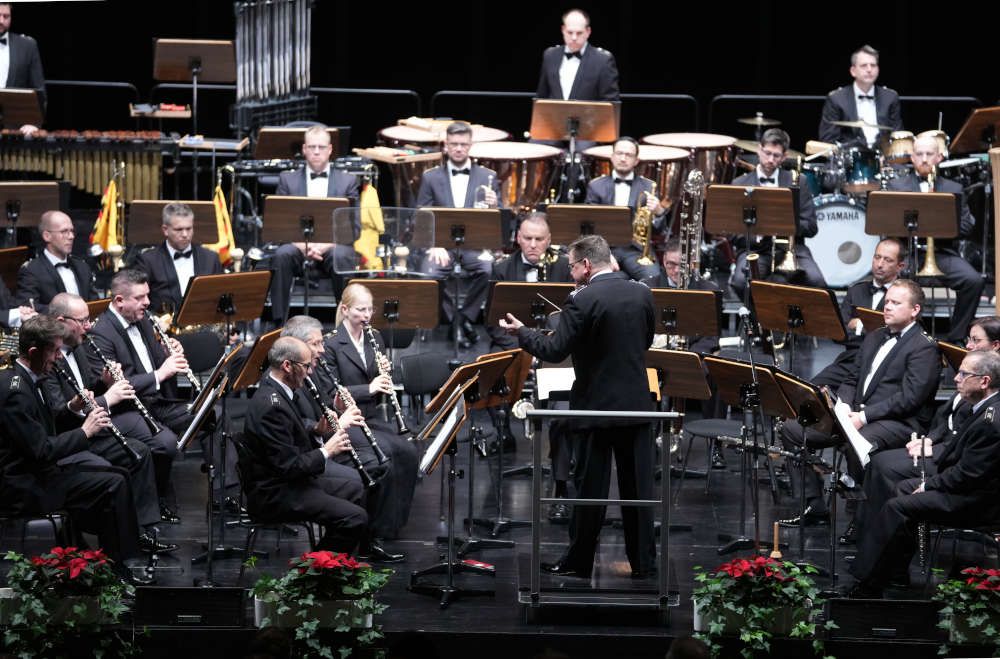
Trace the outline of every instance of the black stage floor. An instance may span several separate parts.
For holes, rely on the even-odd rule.
[[[736,555],[719,556],[721,533],[754,533],[752,522],[739,529],[740,499],[750,502],[740,480],[741,454],[733,448],[725,448],[728,469],[712,471],[708,489],[704,478],[685,480],[677,505],[671,511],[671,525],[689,525],[690,530],[673,531],[669,536],[670,582],[678,606],[670,608],[667,625],[627,611],[624,616],[597,606],[579,608],[567,616],[558,611],[529,623],[518,603],[519,563],[528,560],[530,529],[518,527],[502,535],[516,543],[516,548],[483,550],[469,556],[496,566],[496,577],[462,576],[457,581],[470,587],[495,587],[495,596],[462,599],[442,610],[435,599],[406,591],[410,572],[438,561],[441,551],[434,539],[447,531],[441,519],[441,469],[419,482],[409,523],[389,546],[407,555],[407,562],[391,566],[396,571],[380,599],[391,607],[379,618],[395,656],[486,656],[535,655],[549,650],[575,657],[606,656],[663,657],[672,639],[692,633],[691,593],[695,566],[713,568]],[[177,459],[175,475],[183,523],[161,526],[161,538],[181,545],[178,552],[160,558],[157,587],[188,587],[206,575],[205,564],[192,565],[190,557],[202,551],[207,529],[205,519],[206,485],[200,469],[201,456],[192,453]],[[147,655],[242,656],[253,629],[153,628],[149,637],[141,640]],[[610,524],[603,530],[593,585],[626,591],[656,588],[653,582],[635,583],[629,578],[621,530]],[[769,552],[772,521],[795,514],[799,504],[787,491],[779,488],[777,501],[771,497],[766,470],[759,470],[761,539]],[[809,528],[800,554],[798,530],[789,530],[783,538],[791,543],[784,557],[827,566],[830,527]],[[286,536],[276,550],[274,533],[264,533],[256,547],[269,553],[257,563],[257,571],[280,574],[289,558],[306,550],[306,538]],[[495,510],[492,479],[497,461],[475,457],[475,516],[492,517]],[[505,515],[518,519],[529,518],[530,478],[522,476],[504,480]],[[808,376],[832,358],[839,348],[831,343],[803,341],[796,352],[796,371]],[[543,560],[557,558],[566,544],[567,527],[549,524],[543,511],[541,530]],[[887,651],[886,641],[850,642],[829,642],[827,651],[844,656],[876,655]],[[440,329],[398,353],[437,352],[444,361],[453,355]],[[214,581],[221,586],[236,586],[240,558],[226,558],[213,563]],[[504,456],[509,466],[527,463],[531,449],[518,421],[512,425],[518,437],[516,454]],[[33,553],[48,548],[50,539],[42,528],[31,528],[24,549]],[[892,644],[915,656],[934,656],[936,643]],[[775,655],[801,656],[811,651],[803,643],[775,644]],[[690,467],[703,470],[707,460],[704,443],[696,441],[691,448]],[[838,547],[835,561],[839,585],[851,585],[842,548]],[[467,510],[467,480],[457,485],[457,517],[459,525]],[[580,578],[545,581],[549,587],[574,589],[586,585]],[[227,529],[224,543],[242,547],[246,529]],[[922,598],[919,586],[909,591],[889,591],[892,598]],[[3,549],[20,547],[18,533],[8,531],[3,540]],[[459,446],[458,467],[468,466],[468,441]],[[461,356],[468,359],[486,351],[485,339]],[[238,397],[229,404],[230,413],[238,416],[246,401]],[[910,570],[915,584],[923,582],[916,567]],[[484,413],[475,420],[488,427],[489,419]],[[842,532],[846,523],[842,513],[836,532]],[[618,517],[618,509],[610,508],[608,517]],[[970,545],[969,553],[983,551]],[[614,575],[624,568],[626,577]]]

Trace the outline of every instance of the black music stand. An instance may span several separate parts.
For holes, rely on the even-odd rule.
[[[332,220],[335,210],[349,206],[349,199],[341,197],[318,198],[268,195],[265,199],[262,239],[266,242],[293,242],[304,241],[306,254],[310,242],[321,242],[314,238],[317,217],[324,223],[328,217]],[[309,296],[311,260],[306,256],[303,262],[304,277],[303,310],[304,315],[309,315]]]
[[[604,237],[611,246],[626,247],[632,245],[632,215],[629,207],[615,206],[571,204],[552,204],[547,207],[546,213],[550,228],[553,244],[568,245],[581,236],[596,234]]]
[[[569,203],[574,203],[577,182],[575,174],[579,171],[580,158],[577,149],[577,141],[582,140],[598,142],[614,142],[618,137],[620,118],[620,103],[607,101],[573,101],[542,99],[533,99],[530,133],[533,140],[569,141],[568,158],[573,172],[563,174],[563,184],[568,192],[566,196]]]
[[[759,281],[750,281],[749,286],[754,309],[761,325],[766,329],[791,335],[788,370],[793,371],[795,348],[794,335],[818,336],[836,341],[845,341],[847,336],[835,294],[832,290]]]
[[[760,449],[758,423],[763,424],[763,415],[768,415],[788,418],[796,414],[775,381],[772,370],[768,367],[740,361],[707,356],[702,359],[718,389],[722,400],[731,405],[741,407],[744,411],[742,478],[745,486],[749,486],[754,508],[754,539],[744,536],[746,520],[746,497],[740,497],[740,527],[738,537],[719,533],[719,539],[728,542],[717,550],[720,555],[743,549],[754,548],[756,555],[760,555],[759,484],[757,476],[757,461]],[[747,481],[748,456],[747,447],[752,445],[754,460],[753,472],[748,476],[753,480]]]
[[[2,241],[2,247],[13,247],[18,243],[16,234],[18,226],[25,227],[34,227],[38,225],[42,214],[47,211],[60,208],[59,197],[59,184],[55,182],[0,182],[0,208],[5,209],[7,221],[6,232]],[[1,96],[4,90],[0,90]]]
[[[126,242],[131,245],[157,245],[165,241],[162,229],[162,213],[165,206],[171,203],[183,203],[189,206],[194,214],[193,223],[193,235],[210,238],[217,235],[216,209],[212,201],[179,200],[133,200],[129,206],[128,219],[125,225]]]
[[[278,160],[297,159],[301,158],[306,128],[272,127],[262,127],[258,132],[255,142],[253,158],[257,160]],[[340,132],[338,128],[327,127],[327,132],[330,137],[333,155],[339,153],[339,142]]]
[[[873,191],[868,194],[865,233],[872,235],[897,236],[908,236],[909,266],[903,276],[914,277],[917,272],[917,237],[952,238],[958,234],[958,220],[960,216],[960,200],[958,195],[947,193]]]
[[[30,124],[36,126],[42,126],[42,112],[38,92],[33,89],[9,89],[0,89],[0,124],[5,128],[19,129],[23,125]]]

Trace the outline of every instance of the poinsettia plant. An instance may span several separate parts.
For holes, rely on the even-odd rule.
[[[996,648],[993,656],[1000,656],[1000,626],[996,622],[1000,617],[1000,570],[972,567],[961,570],[962,579],[950,579],[939,584],[932,599],[945,604],[939,611],[940,619],[938,626],[949,631],[951,641],[957,644],[971,641],[970,636],[976,636],[975,642],[992,645]],[[940,650],[940,654],[947,654],[949,646],[945,645]]]
[[[743,657],[752,657],[756,652],[769,653],[770,640],[775,634],[775,621],[784,610],[793,622],[788,635],[795,638],[812,638],[815,651],[821,655],[823,648],[822,640],[815,639],[817,626],[813,619],[822,609],[819,589],[809,574],[817,572],[812,566],[800,567],[790,562],[761,556],[738,558],[711,571],[698,571],[694,579],[702,584],[691,593],[697,609],[708,622],[708,631],[697,636],[710,646],[715,657],[719,655],[721,638],[726,631],[726,621],[739,620],[739,637],[744,646],[741,650]],[[832,621],[826,621],[825,628],[832,628],[836,626]]]

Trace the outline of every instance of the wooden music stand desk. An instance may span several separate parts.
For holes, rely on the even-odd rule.
[[[712,356],[704,356],[703,361],[717,387],[722,400],[728,404],[740,408],[744,407],[741,392],[741,386],[754,382],[749,363]],[[795,418],[796,412],[776,382],[773,367],[758,364],[755,365],[760,386],[761,409],[763,414],[785,418]]]
[[[183,203],[189,206],[194,214],[194,236],[200,236],[204,238],[214,238],[217,234],[216,212],[213,202],[207,201],[183,200],[174,201],[166,200],[134,200],[129,206],[128,219],[126,225],[126,242],[131,245],[156,245],[162,243],[165,239],[162,229],[162,212],[164,207],[171,203]]]
[[[88,312],[89,317],[92,319],[97,317],[107,309],[111,302],[111,298],[105,298],[103,299],[87,302]]]
[[[18,204],[18,226],[29,227],[37,226],[43,213],[50,210],[56,210],[60,209],[59,192],[59,184],[55,182],[0,182],[0,213],[11,204]],[[1,218],[0,224],[7,224]]]
[[[496,406],[505,403],[513,403],[520,399],[523,388],[531,366],[532,356],[521,348],[481,355],[474,361],[481,362],[508,356],[512,357],[512,361],[504,373],[504,377],[508,391],[507,395],[501,396],[492,392],[475,403],[471,409],[483,409]]]
[[[960,129],[950,147],[950,154],[959,154],[985,152],[995,144],[1000,136],[1000,106],[984,108],[978,108],[973,110],[969,117]]]
[[[461,366],[456,369],[434,397],[427,405],[425,409],[426,414],[434,415],[444,404],[455,389],[478,373],[478,389],[474,392],[478,394],[472,402],[488,395],[490,390],[502,376],[513,360],[513,354],[501,354],[500,356],[469,363]]]
[[[957,372],[960,368],[962,362],[969,351],[949,343],[942,341],[938,341],[938,346],[943,358],[952,369]]]
[[[0,125],[6,128],[17,129],[26,124],[41,126],[42,122],[42,115],[39,96],[35,89],[0,89]]]
[[[157,38],[154,43],[154,61],[153,78],[159,81],[186,82],[191,81],[196,73],[198,82],[231,83],[236,79],[235,51],[232,40],[201,40]]]
[[[566,283],[506,282],[494,282],[487,307],[487,324],[495,327],[508,312],[529,326],[533,324],[536,329],[545,329],[545,318],[558,309],[542,299],[542,295],[553,303],[561,304],[574,289],[575,285]]]
[[[386,279],[351,279],[348,284],[360,284],[368,288],[372,295],[374,312],[371,319],[371,325],[379,330],[396,328],[403,329],[432,329],[438,325],[438,282],[430,280]]]
[[[863,307],[856,307],[856,313],[864,328],[866,333],[870,333],[885,326],[883,312]]]
[[[318,227],[324,225],[330,228],[330,235],[332,239],[333,216],[336,209],[349,206],[349,199],[341,197],[313,198],[306,197],[268,195],[265,199],[262,238],[265,242],[301,242],[304,238],[304,229],[307,222],[313,231],[307,242],[328,242],[318,234]]]
[[[728,185],[711,185],[706,188],[705,230],[713,233],[775,235],[785,236],[794,235],[796,231],[797,199],[789,188]]]
[[[868,196],[865,233],[872,235],[952,238],[958,234],[959,203],[958,195],[950,193],[897,192],[890,191],[871,191]],[[915,264],[909,266],[916,270]]]
[[[618,137],[620,118],[620,104],[607,101],[592,102],[588,101],[572,101],[541,99],[533,99],[532,114],[529,131],[533,139],[567,141],[571,139],[601,142],[614,142]]]
[[[6,286],[11,295],[16,297],[17,275],[19,269],[22,264],[28,260],[28,246],[19,246],[4,249],[0,249],[0,285]]]
[[[174,322],[178,326],[215,324],[254,320],[261,317],[271,278],[271,271],[246,272],[196,276],[191,278]]]
[[[708,290],[651,288],[654,300],[654,307],[659,313],[657,333],[685,336],[720,336],[722,305],[722,295],[720,291]]]
[[[419,213],[432,213],[434,218],[434,236],[433,245],[444,247],[448,249],[458,248],[479,250],[484,249],[493,250],[504,243],[501,221],[501,213],[499,209],[482,209],[431,207],[421,207]]]
[[[646,365],[659,371],[662,378],[660,393],[665,396],[703,400],[708,400],[711,396],[711,392],[700,357],[697,353],[686,351],[650,349],[646,353]]]
[[[759,281],[750,281],[751,295],[761,326],[772,331],[822,337],[837,341],[846,340],[846,331],[839,310],[835,294],[832,290]]]
[[[277,329],[262,335],[258,336],[245,362],[231,388],[232,391],[238,391],[257,383],[261,376],[269,351],[278,338],[280,338],[281,329]]]
[[[602,235],[611,246],[626,247],[632,244],[631,210],[627,207],[619,206],[572,204],[552,204],[547,207],[546,212],[552,236],[552,242],[559,245],[568,245],[583,235]]]

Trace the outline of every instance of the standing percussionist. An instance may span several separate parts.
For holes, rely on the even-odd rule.
[[[35,90],[39,97],[41,113],[45,115],[46,101],[45,81],[37,44],[33,38],[22,34],[14,34],[9,31],[11,23],[11,3],[0,3],[0,88],[12,89],[17,88]],[[29,124],[20,126],[20,132],[25,135],[31,135],[37,131],[39,127]]]
[[[853,84],[841,87],[830,92],[825,102],[819,127],[819,139],[829,143],[859,141],[870,147],[875,145],[880,135],[879,129],[846,127],[834,125],[831,121],[850,121],[863,120],[872,125],[888,126],[889,130],[880,131],[882,136],[887,136],[890,131],[901,130],[903,126],[901,116],[899,95],[892,89],[875,84],[879,74],[879,52],[866,44],[851,54],[850,74],[855,79]]]
[[[565,46],[552,46],[544,51],[539,81],[536,93],[536,98],[591,101],[619,101],[618,72],[614,56],[605,49],[589,45],[588,41],[591,33],[589,15],[580,9],[572,9],[563,14],[561,30]]]
[[[770,281],[798,284],[817,287],[826,287],[826,282],[803,239],[817,235],[818,229],[812,195],[807,185],[799,185],[797,189],[797,210],[794,254],[797,269],[791,273],[774,270],[771,253],[773,237],[764,236],[752,250],[759,254],[760,276]],[[780,168],[785,159],[790,142],[789,133],[773,127],[762,134],[758,148],[759,163],[755,170],[734,179],[731,185],[792,188],[794,194],[796,190],[792,183],[792,173]],[[737,258],[736,265],[730,283],[738,297],[742,297],[747,281],[745,268],[748,251],[744,249]],[[780,263],[787,253],[785,248],[777,248],[774,258]]]
[[[510,314],[499,325],[516,336],[524,350],[546,361],[557,362],[572,354],[575,376],[570,398],[571,410],[653,410],[645,369],[645,354],[652,342],[655,322],[652,295],[646,285],[631,281],[622,273],[612,271],[610,250],[606,241],[598,235],[583,236],[570,246],[571,275],[580,287],[564,304],[556,331],[548,336],[528,328]],[[579,498],[607,498],[613,453],[618,468],[618,488],[623,499],[651,499],[654,451],[650,425],[630,419],[585,419],[573,424],[579,433],[575,479]],[[574,506],[570,526],[570,548],[556,563],[542,563],[542,569],[554,575],[590,577],[606,507]],[[646,577],[654,567],[655,554],[652,509],[622,506],[627,554],[634,577]]]
[[[69,216],[61,211],[51,210],[42,214],[38,228],[45,246],[41,255],[23,264],[18,272],[17,293],[18,303],[23,306],[32,304],[39,311],[44,313],[50,300],[58,293],[66,292],[78,295],[89,301],[99,298],[93,284],[94,278],[85,260],[72,255],[74,232],[73,222]]]

